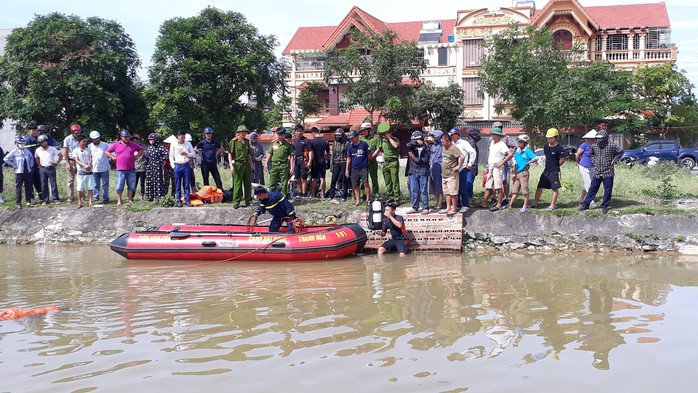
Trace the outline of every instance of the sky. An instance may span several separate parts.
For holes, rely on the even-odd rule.
[[[121,0],[117,1],[95,0],[0,0],[0,28],[24,27],[34,16],[57,12],[77,15],[83,18],[94,16],[115,20],[121,24],[134,41],[144,66],[139,73],[142,79],[147,79],[147,68],[150,64],[161,24],[166,20],[176,17],[188,17],[196,15],[207,6],[213,6],[223,10],[241,12],[263,35],[275,35],[280,43],[276,51],[279,56],[299,26],[322,26],[337,25],[355,4],[370,14],[386,22],[414,21],[438,19],[455,19],[457,10],[462,9],[495,8],[512,6],[512,0],[473,0],[469,1],[425,0],[262,0]],[[665,0],[672,28],[672,41],[679,47],[678,67],[686,71],[693,84],[698,86],[698,16],[698,0]],[[579,0],[583,6],[648,3],[657,3],[657,0]],[[537,0],[536,7],[542,9],[548,1]]]

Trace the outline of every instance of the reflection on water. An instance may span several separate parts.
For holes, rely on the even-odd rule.
[[[202,391],[313,391],[326,390],[353,391],[360,386],[362,391],[559,391],[581,391],[602,387],[604,391],[653,391],[669,385],[677,391],[692,389],[692,372],[696,341],[691,333],[698,319],[692,309],[698,290],[698,262],[664,258],[497,255],[484,257],[425,255],[381,259],[373,256],[326,263],[269,264],[249,263],[217,264],[127,262],[104,247],[86,248],[35,247],[2,247],[0,253],[8,257],[0,266],[0,307],[31,307],[58,304],[67,310],[19,321],[0,321],[0,391],[123,391],[131,386],[140,391]]]

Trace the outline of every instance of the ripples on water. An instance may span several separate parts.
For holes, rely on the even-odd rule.
[[[236,263],[218,264],[128,262],[101,246],[92,248],[26,247],[1,247],[0,252],[7,257],[0,271],[7,278],[0,283],[0,308],[60,305],[66,310],[22,320],[0,322],[0,392],[31,391],[215,391],[435,391],[442,392],[475,391],[654,391],[671,386],[674,391],[694,391],[696,340],[695,340],[698,261],[682,261],[670,258],[547,256],[504,255],[474,258],[456,256],[426,255],[380,259],[374,256],[325,263],[269,264]]]

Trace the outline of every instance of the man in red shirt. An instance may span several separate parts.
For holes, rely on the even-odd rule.
[[[133,198],[136,188],[136,182],[135,163],[138,158],[142,156],[144,152],[141,146],[131,141],[131,133],[127,130],[122,130],[120,134],[121,138],[119,142],[113,144],[106,150],[105,154],[112,160],[116,161],[117,176],[116,181],[117,206],[122,206],[122,195],[125,183],[127,184],[128,192],[128,203],[130,206],[133,202]]]

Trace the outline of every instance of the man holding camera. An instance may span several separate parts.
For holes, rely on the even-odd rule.
[[[408,213],[416,213],[419,209],[419,201],[422,200],[422,214],[429,214],[428,201],[428,179],[430,168],[430,147],[426,146],[424,142],[423,133],[418,130],[412,133],[410,143],[407,145],[408,149],[408,176],[410,195],[411,208]]]

